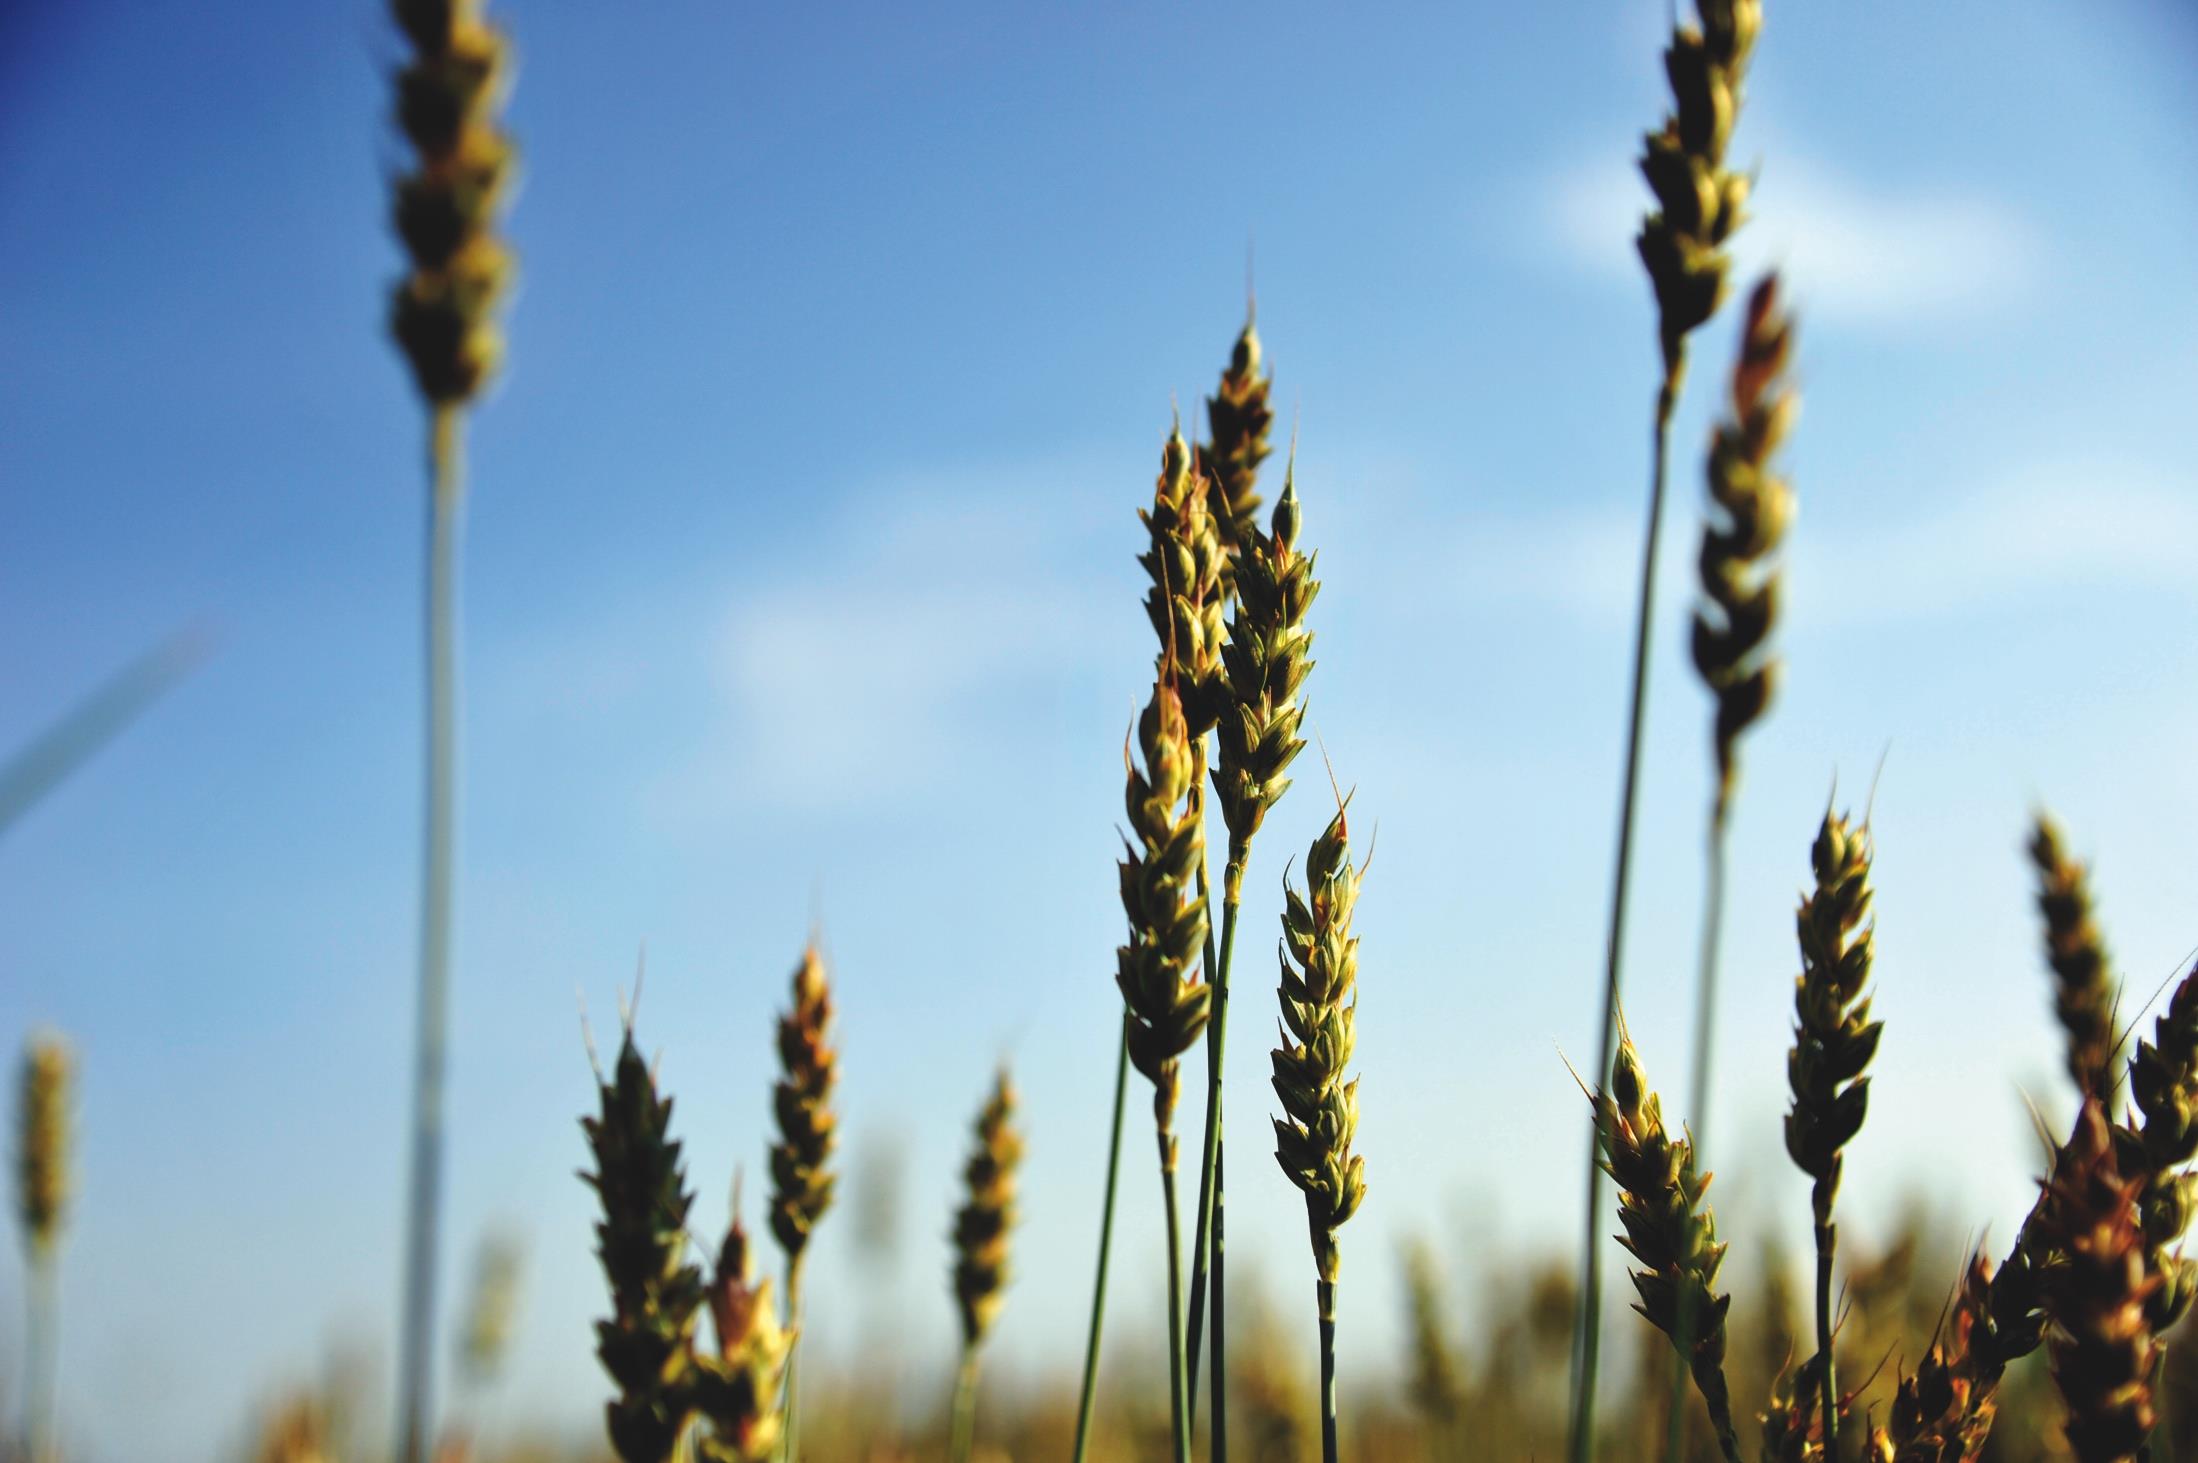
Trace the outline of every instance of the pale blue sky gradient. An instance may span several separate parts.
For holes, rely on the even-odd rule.
[[[945,1229],[964,1130],[996,1057],[1015,1062],[1031,1133],[1020,1272],[998,1335],[1001,1378],[1067,1372],[1085,1301],[1110,1053],[1120,746],[1151,656],[1133,555],[1172,396],[1194,411],[1240,323],[1247,246],[1322,580],[1310,717],[1381,842],[1362,905],[1362,1133],[1373,1197],[1346,1235],[1347,1384],[1383,1384],[1404,1235],[1434,1235],[1465,1302],[1497,1253],[1562,1252],[1576,1233],[1586,1115],[1558,1054],[1591,1051],[1654,359],[1649,303],[1631,256],[1636,135],[1662,114],[1661,6],[808,7],[502,1],[523,62],[509,113],[526,165],[508,227],[523,260],[507,376],[478,416],[466,549],[464,762],[447,1295],[486,1224],[523,1226],[533,1264],[505,1413],[590,1428],[601,1396],[586,1321],[601,1310],[576,1117],[592,1097],[574,1003],[583,990],[601,1040],[647,941],[642,1030],[675,1094],[707,1232],[737,1163],[761,1183],[772,1010],[815,916],[840,980],[850,1141],[902,1148],[909,1182],[897,1303],[913,1383],[946,1383]],[[89,1456],[211,1457],[278,1382],[311,1374],[331,1337],[393,1335],[416,894],[421,419],[380,321],[398,257],[384,222],[392,32],[375,5],[112,3],[0,14],[0,738],[12,747],[127,656],[195,616],[222,627],[218,657],[0,842],[0,1034],[55,1023],[82,1048],[82,1187],[66,1261],[65,1417]],[[1743,265],[1785,264],[1802,319],[1786,691],[1748,748],[1735,834],[1715,1151],[1739,1248],[1806,1203],[1778,1148],[1795,898],[1829,784],[1859,805],[1880,760],[1880,1076],[1847,1176],[1856,1244],[1919,1184],[1962,1226],[2013,1224],[2034,1162],[2020,1090],[2063,1105],[2019,841],[2033,801],[2050,800],[2097,865],[2106,928],[2139,999],[2196,943],[2198,420],[2198,26],[2170,1],[1771,4],[1736,152],[1762,169]],[[1631,945],[1632,1022],[1654,1077],[1684,1087],[1709,713],[1682,654],[1703,445],[1733,322],[1707,328],[1680,423]],[[1228,1101],[1258,1132],[1278,882],[1327,809],[1313,760],[1253,857]],[[1290,1307],[1307,1302],[1301,1210],[1254,1137],[1235,1150],[1230,1253]],[[849,1356],[866,1322],[846,1217],[818,1240],[811,1331],[819,1356]],[[1157,1239],[1157,1190],[1132,1127],[1124,1252]],[[1126,1263],[1114,1335],[1151,1334],[1163,1312]],[[19,1355],[14,1248],[0,1264],[0,1359]]]

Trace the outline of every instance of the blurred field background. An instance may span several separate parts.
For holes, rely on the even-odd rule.
[[[820,922],[840,987],[848,1188],[810,1266],[806,1447],[840,1457],[849,1396],[934,1428],[954,1363],[945,1238],[969,1112],[995,1059],[1014,1060],[1029,1138],[1017,1272],[989,1359],[987,1442],[1051,1456],[1072,1410],[1108,1092],[1121,735],[1149,683],[1137,522],[1172,397],[1194,411],[1242,317],[1246,254],[1325,581],[1310,718],[1381,838],[1363,903],[1362,1132],[1376,1193],[1346,1238],[1345,1375],[1366,1457],[1402,1449],[1413,1350],[1404,1245],[1431,1246],[1476,1435],[1495,1457],[1557,1448],[1565,1334],[1550,1322],[1582,1199],[1580,1101],[1558,1053],[1590,1061],[1653,331],[1629,236],[1645,197],[1627,159],[1662,105],[1663,7],[1166,8],[591,6],[503,0],[522,65],[508,114],[525,166],[507,228],[523,262],[508,371],[472,431],[446,1333],[456,1332],[475,1238],[514,1234],[526,1257],[508,1358],[478,1407],[484,1442],[589,1446],[607,1390],[587,1346],[602,1300],[576,1118],[592,1099],[574,992],[605,1029],[647,943],[643,1023],[677,1099],[706,1235],[723,1225],[723,1174],[763,1162],[772,1014],[805,934]],[[127,735],[0,838],[0,1032],[64,1028],[81,1056],[79,1185],[63,1269],[62,1427],[73,1458],[234,1456],[273,1406],[336,1366],[368,1438],[380,1435],[396,1309],[417,860],[417,403],[386,342],[389,31],[379,6],[136,3],[0,11],[0,738],[17,747],[113,668],[182,623],[213,624],[219,653]],[[1770,1243],[1806,1253],[1804,1184],[1779,1154],[1795,899],[1830,779],[1858,803],[1881,758],[1877,1114],[1852,1153],[1843,1209],[1854,1267],[1912,1250],[1911,1357],[1972,1235],[2010,1236],[2041,1163],[2025,1096],[2063,1130],[2068,1112],[2020,843],[2032,804],[2048,799],[2096,861],[2103,922],[2138,996],[2188,963],[2192,928],[2198,400],[2198,20],[2173,1],[1907,5],[1771,6],[1735,154],[1766,161],[1740,261],[1784,267],[1806,332],[1782,702],[1754,741],[1733,846],[1714,1165],[1740,1336],[1759,1335]],[[1679,444],[1630,946],[1633,1032],[1675,1089],[1687,1054],[1707,708],[1680,668],[1702,444],[1731,331],[1705,333]],[[1246,1392],[1305,1385],[1298,1200],[1263,1158],[1237,1165],[1229,1251],[1291,1323]],[[1266,900],[1328,810],[1304,795],[1278,809],[1247,881]],[[1111,1359],[1158,1365],[1159,1287],[1116,1278]],[[1247,926],[1242,1049],[1265,1044],[1266,914]],[[1127,1168],[1119,1247],[1147,1254],[1159,1229],[1148,1169]],[[0,1376],[19,1375],[22,1269],[0,1259]],[[1665,1353],[1613,1305],[1608,1385]],[[1250,1119],[1272,1108],[1261,1061],[1238,1057],[1228,1103]],[[1735,1363],[1736,1394],[1756,1399],[1770,1341]],[[1509,1442],[1524,1397],[1544,1431]]]

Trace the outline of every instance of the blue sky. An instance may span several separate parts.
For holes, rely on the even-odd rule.
[[[591,1097],[574,992],[604,1035],[646,940],[643,1040],[661,1051],[707,1230],[765,1142],[769,1020],[812,918],[821,918],[841,989],[851,1145],[899,1151],[909,1179],[897,1300],[916,1382],[950,1328],[942,1238],[965,1128],[995,1058],[1015,1062],[1032,1132],[1019,1282],[1000,1323],[1003,1374],[1066,1370],[1084,1299],[1110,1056],[1120,744],[1151,654],[1133,553],[1170,406],[1209,390],[1241,315],[1247,245],[1322,580],[1311,718],[1381,839],[1362,905],[1362,1134],[1374,1197],[1346,1236],[1345,1327],[1391,1345],[1401,1238],[1434,1235],[1466,1305],[1491,1253],[1569,1245],[1581,1188],[1582,1106],[1557,1054],[1591,1050],[1653,359],[1651,310],[1630,254],[1635,136],[1662,113],[1661,7],[927,7],[503,4],[523,61],[509,116],[527,166],[508,226],[523,260],[507,376],[477,419],[466,550],[464,767],[448,1290],[485,1226],[520,1226],[534,1261],[507,1412],[589,1427],[598,1393],[585,1321],[600,1310],[575,1117]],[[391,32],[375,6],[146,3],[0,17],[0,745],[13,745],[144,644],[197,617],[220,627],[218,657],[0,843],[0,1032],[61,1026],[83,1051],[82,1191],[66,1262],[68,1428],[97,1452],[214,1450],[276,1384],[312,1373],[332,1338],[392,1335],[415,911],[421,423],[380,319],[398,255],[383,222]],[[1957,1227],[2014,1222],[2033,1161],[2021,1093],[2063,1104],[2019,843],[2028,809],[2049,800],[2097,862],[2105,923],[2137,998],[2192,946],[2198,413],[2196,26],[2171,3],[1771,6],[1736,152],[1762,169],[1742,266],[1785,265],[1803,318],[1785,693],[1749,747],[1735,834],[1716,1129],[1727,1230],[1746,1241],[1806,1204],[1778,1149],[1794,901],[1829,784],[1859,803],[1879,762],[1881,1052],[1873,1118],[1848,1164],[1856,1241],[1926,1180]],[[1733,324],[1704,331],[1678,441],[1631,948],[1632,1021],[1653,1076],[1684,1085],[1709,713],[1681,655],[1704,439]],[[1271,818],[1251,867],[1230,1110],[1263,1113],[1265,954],[1283,868],[1326,810],[1315,774]],[[1307,1277],[1297,1200],[1255,1147],[1244,1148],[1230,1246],[1289,1305]],[[844,1356],[863,1316],[849,1222],[819,1238],[811,1336]],[[1156,1242],[1157,1185],[1131,1162],[1123,1245]],[[1160,1295],[1123,1286],[1117,1336],[1158,1329]],[[19,1354],[14,1250],[0,1265],[0,1354]]]

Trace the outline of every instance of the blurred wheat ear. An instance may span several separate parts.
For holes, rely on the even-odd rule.
[[[1016,1181],[1025,1141],[1013,1124],[1017,1094],[1004,1067],[999,1073],[975,1124],[972,1150],[964,1168],[965,1199],[955,1216],[953,1285],[962,1338],[952,1406],[951,1463],[967,1463],[973,1447],[979,1352],[1001,1304],[1009,1277],[1009,1235],[1016,1218]]]
[[[810,1237],[832,1202],[837,1177],[827,1167],[836,1146],[838,1118],[831,1105],[838,1055],[830,1044],[833,1004],[824,961],[813,943],[806,948],[792,978],[791,1005],[778,1024],[777,1043],[781,1074],[774,1091],[774,1112],[781,1137],[770,1153],[772,1188],[770,1213],[773,1232],[786,1258],[786,1302],[788,1323],[797,1338],[787,1364],[784,1454],[789,1463],[798,1457],[798,1378],[802,1265]]]
[[[2103,1110],[2112,1113],[2117,1097],[2115,1014],[2117,996],[2105,945],[2095,920],[2088,867],[2068,853],[2062,831],[2049,814],[2037,814],[2027,850],[2037,875],[2037,905],[2044,924],[2045,955],[2056,982],[2054,1010],[2066,1036],[2066,1067],[2081,1096],[2097,1097]]]
[[[53,1463],[57,1458],[58,1257],[71,1185],[71,1112],[75,1075],[74,1055],[57,1034],[34,1034],[26,1046],[20,1078],[17,1120],[17,1203],[27,1257],[27,1381],[25,1445],[29,1463]]]
[[[493,227],[513,165],[513,149],[492,121],[509,69],[509,45],[473,0],[393,0],[392,13],[412,48],[411,60],[395,75],[395,120],[414,151],[415,170],[395,182],[394,223],[412,266],[394,288],[390,327],[428,409],[426,787],[417,1047],[399,1382],[398,1451],[404,1463],[424,1463],[433,1426],[431,1380],[439,1250],[455,785],[457,540],[462,486],[462,418],[495,368],[502,348],[495,315],[509,287],[511,257]]]
[[[694,1407],[707,1425],[695,1442],[694,1453],[706,1463],[765,1463],[779,1456],[787,1418],[780,1401],[791,1349],[798,1337],[780,1325],[769,1279],[752,1281],[748,1237],[739,1212],[740,1200],[736,1188],[727,1234],[720,1248],[708,1298],[718,1342],[717,1353],[696,1355],[691,1372]]]
[[[1652,471],[1639,581],[1627,730],[1595,1080],[1607,1081],[1616,1052],[1618,1014],[1622,998],[1623,943],[1655,606],[1655,581],[1668,470],[1670,426],[1684,377],[1687,336],[1713,316],[1723,296],[1729,263],[1724,244],[1743,219],[1749,179],[1725,168],[1725,155],[1740,106],[1745,71],[1761,20],[1760,0],[1697,0],[1698,25],[1678,24],[1663,57],[1674,103],[1661,128],[1646,135],[1639,167],[1656,201],[1637,235],[1637,249],[1656,296],[1662,364],[1652,422]],[[1601,1309],[1602,1136],[1591,1133],[1581,1266],[1583,1281],[1575,1335],[1576,1366],[1567,1441],[1570,1463],[1586,1463],[1594,1451]]]

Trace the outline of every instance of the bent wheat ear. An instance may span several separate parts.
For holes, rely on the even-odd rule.
[[[1784,380],[1794,332],[1789,318],[1780,311],[1777,275],[1766,276],[1750,297],[1731,389],[1731,417],[1714,432],[1707,475],[1713,514],[1705,529],[1697,562],[1704,602],[1693,619],[1693,662],[1716,701],[1714,744],[1719,778],[1713,818],[1721,825],[1736,787],[1738,737],[1767,710],[1780,665],[1764,648],[1777,619],[1780,580],[1777,565],[1768,562],[1781,543],[1793,514],[1794,492],[1770,467],[1796,413],[1797,399]]]
[[[1248,315],[1214,396],[1206,399],[1209,439],[1200,449],[1201,464],[1214,481],[1217,494],[1216,513],[1223,540],[1232,560],[1258,534],[1257,515],[1262,502],[1254,490],[1260,466],[1270,454],[1269,439],[1273,418],[1270,400],[1272,377],[1262,373],[1262,346],[1253,320]]]
[[[2116,996],[2106,949],[2095,921],[2088,867],[2068,854],[2060,828],[2042,812],[2036,818],[2028,851],[2038,877],[2037,905],[2044,922],[2046,957],[2056,981],[2055,1014],[2067,1037],[2067,1069],[2081,1095],[2097,1097],[2105,1110],[2112,1111],[2116,1096],[2114,1012]]]
[[[700,1271],[686,1262],[686,1223],[693,1196],[686,1190],[679,1143],[667,1136],[672,1100],[658,1095],[654,1076],[627,1027],[610,1080],[599,1084],[600,1113],[581,1120],[595,1160],[595,1170],[581,1175],[598,1193],[603,1215],[596,1224],[597,1252],[612,1293],[613,1316],[596,1323],[597,1355],[617,1389],[606,1410],[611,1445],[623,1463],[667,1463],[695,1407],[690,1381],[691,1343],[704,1293]]]
[[[1717,1241],[1714,1215],[1705,1197],[1712,1177],[1696,1171],[1691,1141],[1666,1129],[1658,1097],[1649,1089],[1630,1038],[1620,1035],[1609,1087],[1590,1096],[1597,1115],[1604,1169],[1618,1188],[1621,1243],[1638,1264],[1631,1277],[1638,1296],[1636,1311],[1680,1345],[1682,1309],[1689,1318],[1684,1359],[1706,1405],[1724,1457],[1734,1463],[1740,1458],[1724,1366],[1730,1296],[1714,1289],[1726,1246]]]
[[[708,1298],[718,1342],[717,1354],[695,1358],[690,1389],[695,1406],[708,1425],[696,1442],[696,1454],[707,1463],[765,1463],[777,1455],[783,1429],[780,1395],[784,1372],[795,1335],[780,1325],[769,1279],[752,1281],[748,1236],[737,1212],[737,1206],[720,1250]]]

